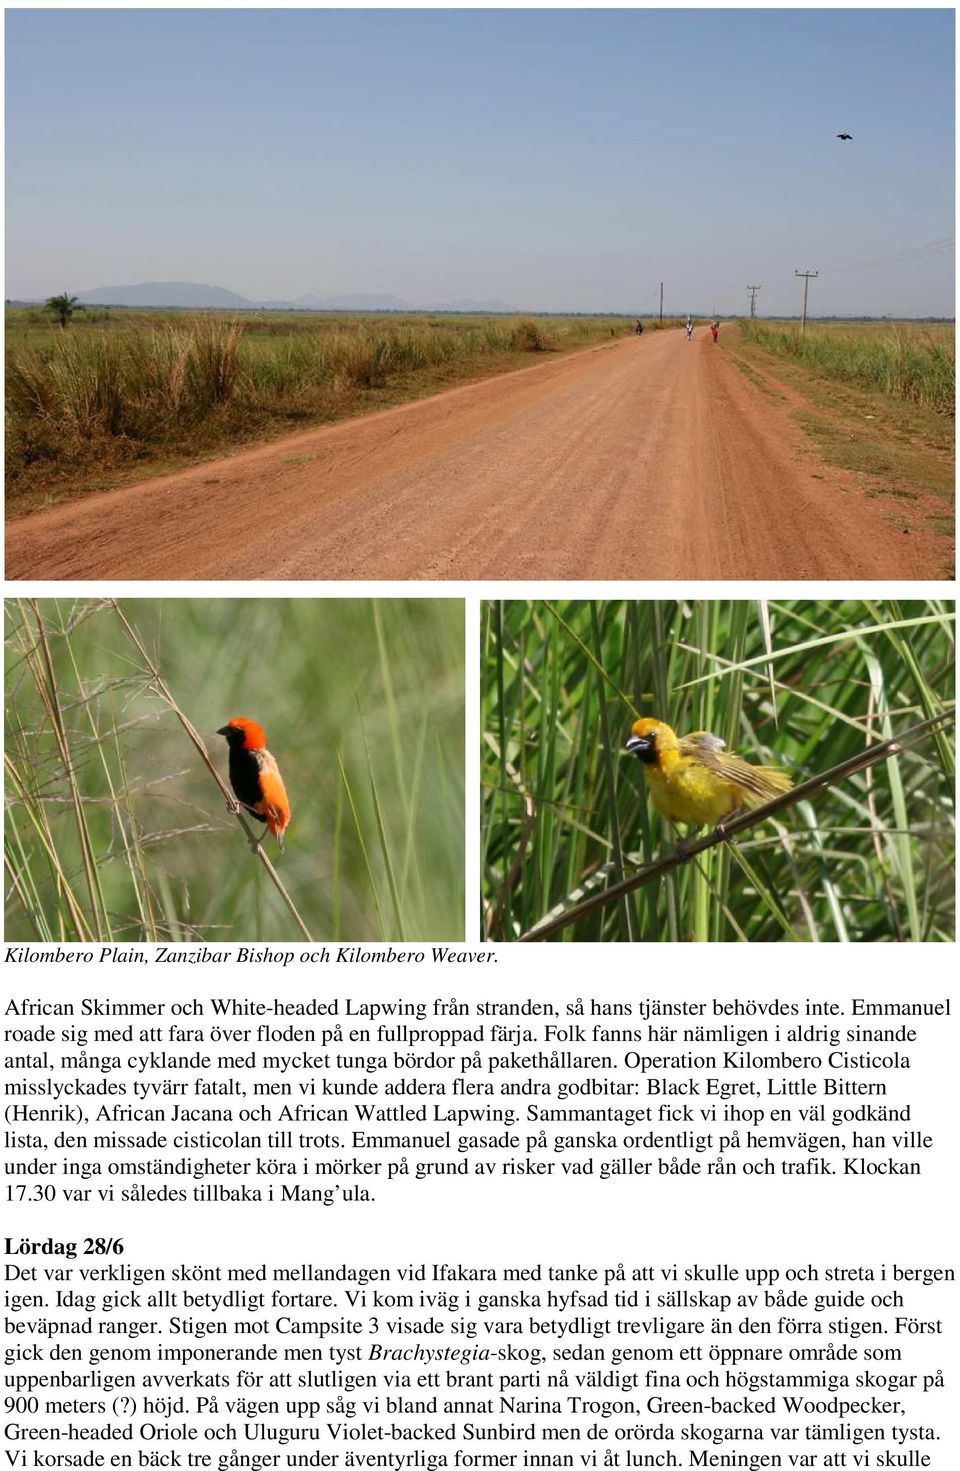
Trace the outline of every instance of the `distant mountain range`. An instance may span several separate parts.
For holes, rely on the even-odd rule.
[[[198,308],[217,307],[248,309],[258,305],[241,296],[220,287],[188,282],[148,282],[142,284],[100,288],[76,293],[81,303],[89,305],[110,305],[140,307],[193,307]]]
[[[218,308],[242,311],[263,309],[288,310],[405,312],[422,311],[513,313],[518,309],[503,301],[467,299],[416,305],[389,294],[359,293],[327,297],[312,293],[293,299],[271,300],[252,300],[220,287],[190,282],[147,282],[138,284],[104,287],[76,293],[80,302],[86,305],[118,306],[152,308]]]

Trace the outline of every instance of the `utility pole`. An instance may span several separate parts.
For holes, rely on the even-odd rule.
[[[805,272],[795,271],[795,276],[805,279],[803,306],[800,335],[804,335],[807,310],[807,300],[809,279],[818,277],[818,272],[814,271],[809,271]]]
[[[755,318],[755,298],[761,287],[760,285],[747,285],[746,289],[750,296],[750,314],[751,318]]]
[[[660,287],[660,311],[659,318],[660,324],[662,327],[663,317],[663,283],[661,280]]]

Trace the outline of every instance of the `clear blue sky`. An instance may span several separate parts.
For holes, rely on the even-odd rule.
[[[797,311],[801,286],[794,269],[820,269],[810,306],[822,313],[953,314],[954,262],[949,248],[878,264],[951,236],[954,227],[953,12],[945,10],[431,11],[60,10],[7,12],[7,296],[25,297],[152,280],[191,280],[223,286],[253,298],[388,291],[416,303],[463,297],[499,298],[528,309],[653,311],[662,277],[667,311],[742,311],[747,283],[762,283],[758,306],[767,314]]]

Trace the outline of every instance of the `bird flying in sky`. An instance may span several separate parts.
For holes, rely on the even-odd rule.
[[[841,140],[852,140],[853,135],[843,132],[836,135],[837,138]]]

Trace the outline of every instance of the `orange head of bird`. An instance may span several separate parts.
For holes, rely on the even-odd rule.
[[[676,749],[678,745],[677,737],[671,727],[664,722],[650,717],[644,717],[637,720],[631,728],[631,733],[624,745],[626,751],[636,755],[643,763],[655,764],[659,755],[665,750]]]
[[[241,717],[232,719],[216,732],[225,737],[230,748],[252,751],[266,749],[266,735],[264,729],[254,721]]]

